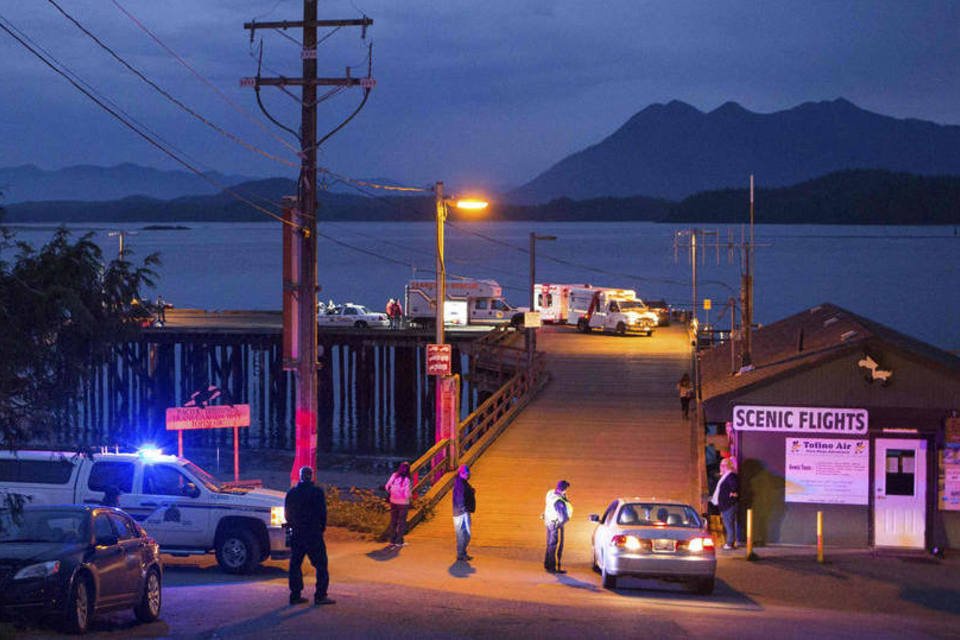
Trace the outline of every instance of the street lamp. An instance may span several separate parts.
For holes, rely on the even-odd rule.
[[[465,210],[483,210],[489,205],[486,201],[474,199],[458,199],[446,198],[444,194],[444,182],[437,181],[434,190],[436,205],[436,280],[435,288],[436,298],[435,337],[436,345],[444,345],[444,307],[446,291],[445,258],[444,253],[444,226],[450,206]],[[445,385],[452,375],[437,375],[436,385],[435,422],[437,430],[442,424],[443,417],[442,402]],[[455,470],[457,462],[458,438],[456,419],[450,427],[450,457],[451,470]]]
[[[529,311],[535,311],[536,253],[536,241],[553,241],[558,239],[553,235],[538,235],[532,231],[529,236],[529,247],[530,265],[529,272],[530,276],[529,299]],[[528,360],[528,365],[532,363],[533,355],[536,349],[536,328],[528,328],[526,331],[526,341]]]

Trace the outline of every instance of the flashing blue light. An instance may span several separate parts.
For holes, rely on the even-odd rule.
[[[137,454],[146,459],[159,459],[163,454],[161,449],[152,445],[146,445],[139,448]]]

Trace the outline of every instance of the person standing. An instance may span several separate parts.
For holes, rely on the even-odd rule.
[[[570,484],[564,480],[560,480],[555,488],[547,492],[543,517],[546,528],[546,548],[544,566],[548,573],[565,574],[561,564],[564,542],[564,526],[571,518],[573,511],[572,505],[565,494]]]
[[[394,310],[395,314],[394,321],[395,325],[394,328],[398,330],[402,328],[403,316],[403,308],[399,299],[394,301]]]
[[[717,507],[720,512],[725,532],[725,541],[723,548],[728,550],[736,548],[738,533],[737,519],[739,496],[739,483],[738,476],[735,472],[733,463],[730,458],[724,458],[720,464],[721,475],[714,490],[710,502]]]
[[[316,589],[313,603],[318,606],[336,603],[327,594],[329,580],[328,561],[324,539],[327,516],[326,502],[324,490],[313,483],[313,469],[305,465],[299,472],[300,482],[286,493],[285,510],[287,525],[290,529],[290,539],[291,555],[289,573],[290,605],[308,602],[301,594],[303,588],[302,563],[306,555],[316,570]]]
[[[385,487],[389,495],[391,518],[389,527],[390,535],[390,547],[404,547],[404,536],[406,529],[406,522],[411,500],[412,488],[412,481],[410,475],[410,463],[403,461],[395,472],[391,475]]]
[[[693,396],[693,388],[691,379],[688,373],[684,373],[677,385],[678,392],[680,400],[683,418],[686,419],[689,417],[689,408],[691,400]]]
[[[453,520],[456,534],[457,546],[457,561],[468,561],[474,558],[467,553],[467,548],[471,539],[471,519],[476,507],[475,496],[475,491],[468,481],[470,476],[470,471],[466,465],[461,465],[454,483],[453,492]]]

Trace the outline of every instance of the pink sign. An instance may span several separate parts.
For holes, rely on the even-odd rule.
[[[452,352],[452,347],[448,344],[427,344],[427,374],[443,376],[451,374]]]
[[[179,431],[237,427],[250,427],[250,405],[244,404],[242,405],[223,405],[204,407],[172,407],[166,409],[166,429]]]

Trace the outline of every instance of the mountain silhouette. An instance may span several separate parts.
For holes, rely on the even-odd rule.
[[[915,119],[899,119],[867,111],[842,98],[831,101],[807,102],[790,109],[767,114],[751,112],[735,102],[728,102],[713,111],[703,112],[681,101],[650,105],[630,118],[623,126],[601,142],[569,156],[508,195],[511,201],[522,203],[544,202],[565,196],[577,200],[609,196],[620,197],[640,195],[678,200],[696,192],[746,185],[749,174],[756,174],[768,188],[795,184],[833,172],[851,169],[878,169],[922,175],[960,174],[960,126],[939,124]]]
[[[130,163],[123,163],[113,166],[76,165],[54,170],[47,170],[31,165],[0,168],[0,190],[3,194],[3,203],[7,204],[23,202],[64,200],[73,201],[96,201],[120,199],[130,196],[140,196],[165,200],[187,195],[216,194],[223,188],[252,179],[240,176],[225,175],[215,172],[207,172],[208,181],[190,172],[178,170],[162,170]]]

